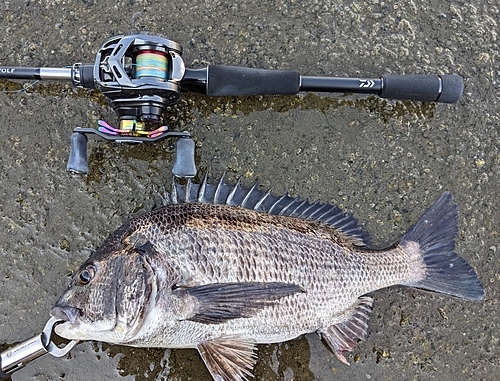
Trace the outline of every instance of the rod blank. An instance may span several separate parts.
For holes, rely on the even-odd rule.
[[[0,66],[0,79],[13,79],[36,80],[72,80],[72,68],[48,68],[44,67],[40,68],[20,67],[8,67]]]

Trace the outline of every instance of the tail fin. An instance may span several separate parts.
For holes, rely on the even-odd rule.
[[[457,206],[453,197],[449,192],[445,192],[407,233],[403,237],[400,244],[404,247],[405,243],[414,242],[418,243],[426,267],[424,278],[418,282],[404,285],[429,290],[471,300],[480,300],[484,298],[484,289],[474,271],[467,262],[454,252],[455,238],[458,232],[458,217]]]

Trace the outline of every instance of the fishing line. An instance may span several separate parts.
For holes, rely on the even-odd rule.
[[[17,90],[1,90],[0,92],[3,93],[18,93],[25,92],[29,89],[31,88],[39,82],[39,80],[36,80],[36,81],[29,84],[25,86],[22,87],[24,88]]]
[[[154,77],[159,78],[162,80],[166,80],[168,71],[168,62],[165,53],[158,51],[148,50],[138,51],[136,58],[136,78],[147,77]]]

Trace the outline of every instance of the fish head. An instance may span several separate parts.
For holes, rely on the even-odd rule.
[[[150,242],[142,246],[135,245],[104,253],[106,246],[102,247],[81,266],[74,276],[70,284],[51,309],[51,315],[64,321],[55,327],[56,334],[70,340],[95,340],[118,344],[125,344],[133,340],[140,330],[149,313],[153,309],[157,292],[157,281],[148,256],[148,250],[153,250]]]

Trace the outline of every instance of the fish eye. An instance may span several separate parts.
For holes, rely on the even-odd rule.
[[[78,274],[78,278],[80,285],[85,285],[89,283],[93,278],[95,274],[96,269],[93,265],[89,265]]]

